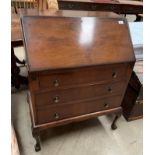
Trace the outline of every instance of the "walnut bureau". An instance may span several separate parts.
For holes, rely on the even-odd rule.
[[[32,134],[36,140],[35,149],[37,151],[41,150],[40,143],[40,132],[45,129],[91,118],[107,114],[115,114],[115,118],[112,124],[112,129],[116,129],[116,121],[122,112],[121,103],[131,75],[135,61],[135,57],[132,45],[127,22],[124,18],[113,18],[91,17],[53,17],[31,16],[23,16],[21,22],[27,61],[29,84],[28,103],[29,103],[32,126]]]

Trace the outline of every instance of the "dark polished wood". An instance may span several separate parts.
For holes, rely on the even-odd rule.
[[[44,92],[36,93],[35,98],[36,98],[36,102],[38,106],[55,105],[66,103],[81,101],[90,99],[100,98],[104,95],[105,96],[111,96],[117,94],[121,95],[121,93],[124,88],[124,83],[116,82],[118,83],[110,84],[96,84],[92,85],[80,86],[79,88],[75,87],[77,88],[64,89],[62,90],[48,91]],[[71,97],[70,92],[72,92],[72,96]]]
[[[35,122],[35,114],[33,110],[32,103],[33,105],[32,101],[32,97],[29,91],[28,93],[27,100],[29,104],[31,120],[32,124],[32,130],[33,128],[32,132],[35,131],[41,132],[41,131],[46,129],[49,128],[59,126],[65,125],[73,122],[77,122],[92,118],[97,117],[103,115],[110,114],[114,113],[117,117],[117,115],[121,115],[122,112],[122,108],[120,107],[104,110],[99,110],[101,111],[91,113],[78,116],[74,117],[67,118],[62,120],[58,120],[51,123],[50,121],[49,123],[37,124]],[[115,124],[116,122],[114,118]],[[113,121],[112,125],[114,123]]]
[[[127,88],[126,92],[124,96],[123,103],[122,101],[123,114],[127,121],[130,121],[142,118],[143,116],[143,66],[143,61],[137,61],[135,64],[134,70],[133,72]]]
[[[55,121],[78,116],[91,113],[100,111],[101,110],[108,110],[114,108],[119,107],[121,103],[121,95],[119,96],[113,95],[113,97],[108,97],[97,99],[93,99],[89,98],[89,100],[85,101],[84,100],[78,101],[78,99],[75,103],[74,99],[72,102],[64,104],[57,104],[44,107],[38,107],[37,112],[38,124],[48,123],[51,122],[55,122]]]
[[[126,0],[58,0],[59,8],[59,9],[64,10],[79,10],[96,11],[110,11],[115,12],[119,14],[137,14],[135,15],[142,14],[143,12],[143,2],[138,1]]]
[[[135,57],[132,45],[127,22],[124,18],[96,17],[61,17],[27,16],[23,16],[21,20],[24,39],[24,42],[28,66],[29,80],[29,88],[28,99],[32,123],[32,131],[33,135],[36,140],[36,151],[40,150],[39,136],[39,132],[45,129],[91,118],[106,114],[115,114],[115,118],[112,124],[111,128],[116,130],[116,122],[121,114],[122,110],[121,103],[131,75],[135,61]]]
[[[30,72],[61,69],[70,68],[92,66],[97,65],[117,63],[130,62],[135,58],[133,51],[131,42],[130,38],[125,36],[129,36],[127,21],[123,19],[111,18],[95,18],[89,18],[85,17],[77,18],[62,18],[40,17],[35,16],[31,17],[24,17],[22,21],[24,32],[24,36],[26,40],[26,52],[28,49],[27,55],[28,67]],[[36,27],[34,25],[40,25]],[[108,39],[110,38],[116,38],[114,39]],[[64,55],[65,52],[68,55]],[[59,29],[57,28],[59,24]],[[104,55],[102,54],[104,50]],[[31,31],[31,33],[28,32]],[[44,44],[41,43],[44,42]]]
[[[105,65],[99,68],[98,66],[81,68],[76,69],[65,70],[53,71],[49,71],[48,75],[47,73],[45,74],[44,72],[40,73],[39,79],[39,86],[45,90],[46,89],[54,90],[64,88],[73,88],[75,85],[77,88],[77,85],[81,86],[85,86],[86,83],[92,85],[97,84],[106,83],[112,80],[117,81],[121,80],[124,76],[125,78],[126,70],[129,67],[125,64],[118,64],[114,65]],[[89,76],[89,80],[88,78]]]

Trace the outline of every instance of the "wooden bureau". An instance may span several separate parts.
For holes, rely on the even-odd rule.
[[[116,122],[122,111],[121,103],[131,75],[135,61],[135,57],[129,33],[127,21],[123,18],[82,17],[52,17],[30,16],[25,16],[21,19],[25,49],[27,57],[27,63],[29,79],[29,88],[28,99],[32,123],[32,133],[36,141],[35,150],[38,151],[41,149],[39,139],[40,131],[48,128],[66,124],[87,119],[105,114],[115,114],[116,116],[112,124],[112,129],[116,129]]]

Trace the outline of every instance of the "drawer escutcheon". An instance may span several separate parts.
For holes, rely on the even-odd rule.
[[[115,78],[117,77],[117,73],[115,71],[112,73],[112,77]]]
[[[57,97],[54,97],[53,101],[54,103],[58,103],[60,99],[59,96],[55,96]]]
[[[54,80],[53,83],[54,86],[57,87],[59,86],[59,81],[58,80]]]
[[[108,103],[104,103],[104,107],[107,108],[109,107],[109,104]]]
[[[59,119],[60,117],[58,113],[55,113],[53,117],[55,118],[53,119]]]
[[[112,88],[110,86],[108,89],[108,92],[112,93]]]

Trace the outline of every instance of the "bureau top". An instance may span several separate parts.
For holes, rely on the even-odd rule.
[[[73,68],[87,66],[91,66],[107,64],[135,61],[135,58],[132,45],[130,36],[128,26],[126,22],[123,18],[113,18],[91,17],[53,17],[31,16],[24,16],[22,19],[22,27],[23,31],[24,41],[28,64],[29,72],[37,71],[58,69],[69,68]]]

